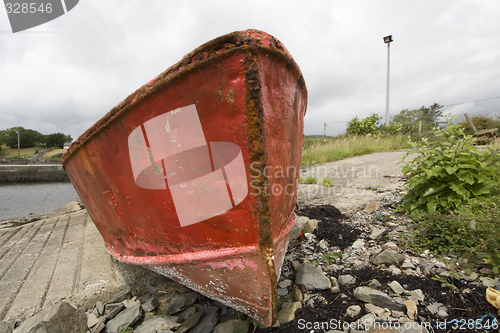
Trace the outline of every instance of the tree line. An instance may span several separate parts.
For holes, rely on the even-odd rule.
[[[12,149],[18,149],[18,131],[19,133],[19,138],[20,148],[31,148],[39,145],[43,145],[47,147],[57,147],[62,149],[65,142],[70,142],[73,140],[71,136],[60,133],[54,133],[45,135],[31,129],[26,129],[22,127],[14,127],[4,130],[0,130],[0,145],[6,145]]]
[[[404,134],[416,138],[422,136],[426,136],[432,133],[434,128],[438,127],[442,121],[443,117],[442,106],[435,103],[429,107],[423,106],[418,109],[403,109],[398,115],[393,116],[389,125],[378,123],[383,118],[374,113],[363,119],[359,119],[357,116],[350,120],[347,125],[346,133],[353,135],[367,135],[390,134]],[[491,118],[480,114],[475,116],[470,117],[477,130],[500,128],[500,117]],[[470,135],[474,133],[472,128],[467,120],[464,120],[457,125],[462,128],[466,134]]]

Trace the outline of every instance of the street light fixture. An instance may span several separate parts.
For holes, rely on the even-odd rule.
[[[20,160],[20,141],[19,130],[16,130],[18,142],[18,160]]]
[[[387,69],[387,80],[386,99],[386,125],[389,125],[389,102],[390,72],[390,43],[393,42],[392,35],[388,35],[388,36],[383,37],[384,43],[388,44],[388,48]]]

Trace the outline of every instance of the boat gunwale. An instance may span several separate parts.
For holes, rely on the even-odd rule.
[[[203,44],[184,56],[181,60],[168,68],[153,79],[136,90],[119,103],[84,132],[68,149],[62,158],[62,165],[65,170],[66,163],[71,157],[75,153],[94,137],[115,121],[119,117],[124,115],[131,110],[133,106],[143,102],[152,95],[157,94],[180,78],[194,70],[201,68],[219,60],[227,57],[238,51],[248,51],[253,50],[262,51],[283,58],[287,61],[287,67],[293,70],[297,71],[300,83],[304,87],[304,91],[307,101],[307,91],[302,73],[298,65],[283,44],[276,38],[262,31],[254,29],[236,31],[216,38]],[[262,40],[267,38],[269,41],[269,45],[263,45]],[[259,37],[254,36],[256,33]]]

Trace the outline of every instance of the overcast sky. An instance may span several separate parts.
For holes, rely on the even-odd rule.
[[[392,33],[391,62],[390,114],[396,114],[401,110],[429,106],[435,102],[445,106],[444,113],[500,114],[500,0],[409,1],[405,0],[381,1],[368,0],[362,1],[247,1],[81,0],[73,10],[50,22],[19,33],[12,33],[5,8],[0,6],[0,129],[20,126],[36,130],[44,134],[62,132],[76,138],[129,94],[181,59],[184,55],[203,43],[226,33],[251,28],[262,30],[276,37],[286,46],[302,70],[309,93],[308,109],[305,119],[305,134],[323,134],[323,124],[328,122],[327,135],[335,135],[345,130],[345,122],[357,115],[362,118],[372,113],[385,116],[386,100],[387,50],[382,38]]]

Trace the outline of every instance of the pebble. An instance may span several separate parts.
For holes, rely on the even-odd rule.
[[[418,310],[417,305],[415,301],[410,299],[411,300],[408,300],[404,301],[404,304],[407,310],[408,319],[415,320],[418,313]]]
[[[397,264],[402,261],[406,258],[404,255],[398,253],[393,250],[387,249],[376,255],[374,257],[371,262],[375,265],[382,265],[380,264],[390,265]]]
[[[337,280],[339,287],[351,285],[356,283],[356,279],[354,276],[350,275],[346,274],[348,275],[340,275]]]
[[[298,268],[295,280],[297,284],[302,284],[309,290],[320,290],[329,289],[331,286],[331,282],[320,269],[314,266],[310,262],[305,262]]]
[[[346,311],[346,316],[349,317],[353,318],[358,316],[361,312],[361,307],[358,305],[351,305],[353,306],[349,306]]]
[[[354,297],[362,301],[376,305],[385,308],[392,310],[402,310],[403,308],[402,304],[397,303],[395,300],[385,293],[381,291],[369,287],[361,286],[355,289],[353,293]]]
[[[277,317],[278,320],[280,324],[283,324],[292,321],[295,317],[295,311],[300,308],[302,307],[302,306],[301,302],[293,302],[288,304],[278,312]]]

